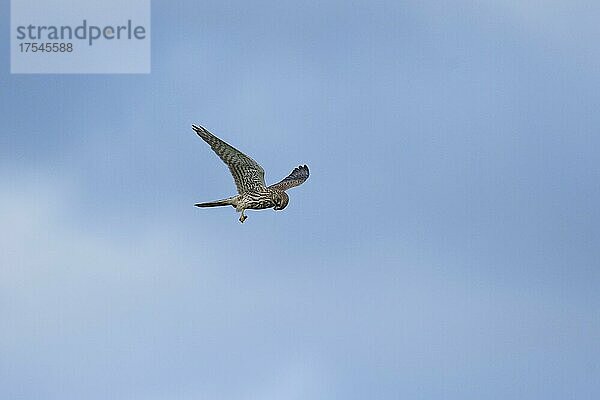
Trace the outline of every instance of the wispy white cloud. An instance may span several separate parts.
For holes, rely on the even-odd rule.
[[[211,252],[203,252],[203,246],[186,247],[187,232],[162,222],[152,223],[133,231],[126,221],[127,236],[119,235],[120,226],[85,226],[85,220],[72,220],[71,207],[77,207],[79,188],[59,176],[38,172],[3,174],[12,183],[0,192],[1,223],[0,286],[4,330],[0,331],[0,347],[10,394],[27,396],[28,390],[47,393],[49,398],[69,397],[81,390],[86,391],[100,385],[98,396],[109,393],[115,398],[127,398],[126,393],[143,393],[153,399],[165,389],[149,390],[145,380],[156,374],[170,373],[165,368],[182,369],[177,360],[191,368],[179,377],[172,377],[182,398],[209,395],[220,397],[227,393],[251,399],[301,398],[315,383],[317,364],[304,363],[295,356],[285,354],[262,364],[263,370],[249,373],[254,379],[240,378],[238,386],[220,386],[221,377],[211,381],[210,370],[246,371],[256,351],[242,348],[263,342],[258,335],[271,327],[256,325],[239,305],[242,300],[252,309],[272,309],[266,291],[269,283],[258,280],[242,283],[234,276],[218,272],[218,267],[228,267],[213,256],[220,253],[217,242],[210,243]],[[252,354],[241,366],[229,365],[228,358],[235,365],[238,357],[231,351]],[[16,381],[26,375],[35,388],[19,388]],[[210,234],[197,227],[194,233],[208,243]],[[199,358],[198,364],[182,353],[189,351]],[[129,382],[123,381],[123,375],[131,377]],[[200,376],[190,381],[192,375]]]

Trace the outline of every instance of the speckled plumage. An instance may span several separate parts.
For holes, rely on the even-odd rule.
[[[192,129],[203,139],[228,167],[234,179],[238,191],[238,195],[221,200],[211,202],[194,204],[199,207],[233,206],[241,215],[239,220],[243,223],[246,217],[243,210],[250,209],[257,210],[271,208],[282,211],[287,205],[290,199],[284,191],[301,184],[309,177],[309,171],[306,165],[295,168],[286,178],[275,184],[266,187],[264,179],[264,170],[255,160],[220,139],[201,126],[192,125]]]

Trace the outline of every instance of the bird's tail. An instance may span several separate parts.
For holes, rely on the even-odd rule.
[[[234,201],[235,197],[231,197],[229,198],[210,202],[200,203],[196,203],[195,206],[198,207],[212,207],[229,206],[229,205],[233,206],[235,205]]]

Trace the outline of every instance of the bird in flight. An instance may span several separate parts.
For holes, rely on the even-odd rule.
[[[305,165],[297,167],[285,178],[279,182],[269,186],[265,185],[263,168],[254,160],[220,139],[201,126],[192,125],[192,129],[203,139],[228,167],[234,179],[238,194],[225,199],[195,204],[196,207],[208,207],[233,206],[241,215],[239,220],[242,224],[248,217],[243,213],[247,209],[253,209],[257,210],[271,208],[275,210],[283,210],[288,204],[289,198],[285,191],[291,188],[301,185],[309,176],[309,168]]]

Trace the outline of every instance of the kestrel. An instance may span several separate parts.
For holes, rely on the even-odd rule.
[[[247,209],[253,209],[257,210],[271,208],[275,210],[283,210],[288,204],[289,198],[285,190],[301,185],[309,176],[309,168],[305,165],[295,168],[286,178],[275,184],[266,187],[264,179],[264,169],[254,160],[220,139],[201,126],[192,125],[192,129],[206,142],[228,167],[234,179],[239,195],[216,201],[195,204],[196,207],[204,207],[233,206],[241,215],[239,220],[242,224],[247,217],[243,212]]]

